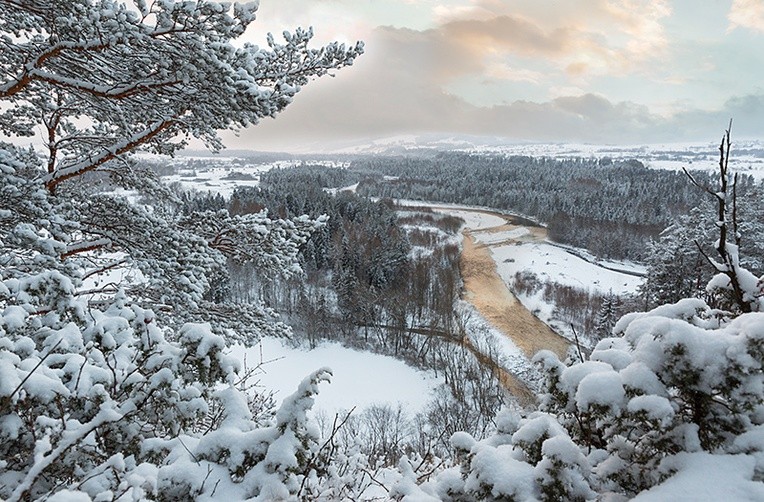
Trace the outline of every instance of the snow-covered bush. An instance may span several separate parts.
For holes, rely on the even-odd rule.
[[[131,303],[120,294],[107,310],[87,309],[81,300],[72,297],[72,281],[60,274],[42,273],[22,280],[10,279],[0,283],[0,301],[4,307],[0,321],[0,495],[5,500],[42,499],[61,489],[83,492],[94,499],[142,499],[185,500],[214,495],[216,490],[238,498],[258,497],[262,500],[289,499],[300,491],[302,479],[317,467],[310,462],[318,448],[318,432],[306,420],[319,382],[328,380],[329,370],[319,370],[302,383],[295,394],[285,400],[270,427],[260,427],[252,419],[246,395],[234,386],[239,362],[224,354],[225,340],[211,332],[209,325],[187,324],[177,332],[177,342],[168,341],[152,312]],[[215,429],[196,432],[213,403],[224,409],[221,423]],[[58,292],[57,309],[40,315],[38,290],[48,296],[54,286]]]
[[[543,403],[544,408],[553,413],[575,441],[595,456],[594,471],[602,486],[633,494],[652,486],[663,479],[659,467],[665,459],[680,452],[731,451],[738,437],[755,429],[764,419],[762,362],[764,358],[764,315],[757,313],[743,315],[721,326],[715,312],[698,299],[687,299],[646,313],[630,314],[621,319],[614,330],[623,336],[600,341],[588,361],[565,367],[550,352],[537,356],[550,371],[550,391]]]
[[[675,304],[623,317],[615,327],[616,336],[600,341],[587,361],[564,364],[552,352],[541,352],[535,357],[546,371],[548,390],[541,397],[540,409],[523,417],[505,409],[496,418],[496,431],[479,442],[463,431],[450,438],[457,464],[440,471],[432,481],[412,483],[408,466],[401,464],[394,492],[400,500],[478,501],[483,500],[592,500],[601,496],[631,498],[643,492],[660,494],[650,500],[669,500],[689,489],[683,477],[691,478],[706,469],[727,469],[734,464],[734,484],[741,500],[754,500],[764,494],[764,341],[764,313],[748,313],[726,322],[700,299],[685,299]],[[700,482],[693,493],[704,493]]]

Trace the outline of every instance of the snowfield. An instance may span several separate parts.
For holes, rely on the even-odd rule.
[[[500,226],[506,223],[504,219],[499,215],[490,213],[491,209],[474,206],[467,206],[444,203],[430,202],[405,199],[394,199],[399,206],[415,208],[428,208],[435,212],[446,214],[463,219],[465,222],[465,228],[471,230],[480,230]]]
[[[313,410],[315,414],[332,416],[336,413],[356,407],[356,413],[372,405],[388,405],[396,406],[400,403],[407,412],[414,414],[422,410],[427,403],[433,390],[445,382],[431,372],[417,370],[392,357],[353,350],[336,343],[323,343],[310,351],[291,347],[285,339],[263,338],[258,346],[250,347],[236,345],[232,347],[232,354],[251,368],[263,361],[262,367],[255,378],[263,388],[273,392],[277,403],[296,391],[300,382],[313,371],[327,366],[333,370],[332,384],[322,385]]]
[[[199,167],[185,167],[180,169],[177,174],[161,177],[166,183],[179,183],[182,188],[219,194],[229,198],[237,187],[258,187],[261,174],[275,168],[291,168],[303,162],[313,165],[324,165],[328,167],[345,167],[345,163],[321,160],[310,160],[298,161],[286,159],[267,163],[242,163],[241,159],[234,157],[203,157],[179,156],[175,161],[179,163],[197,160],[206,162]],[[340,190],[354,191],[357,184]]]
[[[694,170],[716,171],[718,164],[718,142],[694,142],[621,145],[609,145],[578,143],[510,143],[500,138],[467,136],[453,137],[437,135],[399,135],[339,149],[326,149],[324,152],[366,154],[399,155],[409,151],[413,154],[423,150],[459,151],[473,154],[545,157],[558,159],[581,158],[609,158],[615,160],[636,159],[648,167],[656,169],[679,170],[683,168]],[[733,144],[733,157],[730,162],[730,167],[733,172],[750,175],[759,180],[764,179],[764,155],[762,151],[762,141],[757,139],[737,140]]]
[[[230,197],[235,189],[239,187],[258,186],[260,174],[280,165],[281,163],[244,166],[242,167],[232,165],[231,168],[216,167],[208,170],[201,170],[197,172],[183,171],[179,174],[163,177],[164,181],[168,183],[178,182],[182,188],[217,193],[225,197]],[[233,173],[240,173],[246,176],[251,176],[252,179],[238,179],[228,178]]]
[[[492,214],[480,212],[455,209],[451,209],[444,207],[440,208],[436,206],[429,206],[437,212],[451,215],[463,219],[465,222],[465,228],[472,230],[477,230],[490,228],[500,226],[505,224],[505,220],[499,216]]]
[[[547,280],[586,291],[596,291],[600,293],[611,292],[618,295],[633,293],[642,282],[642,278],[604,268],[574,255],[563,249],[547,243],[524,243],[492,247],[492,252],[497,265],[499,274],[506,283],[511,284],[516,272],[529,271],[535,273],[542,281]],[[482,241],[483,235],[475,234],[476,238]],[[497,238],[494,233],[491,238]]]

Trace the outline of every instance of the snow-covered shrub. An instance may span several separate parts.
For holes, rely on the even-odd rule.
[[[635,494],[660,482],[665,473],[659,469],[666,459],[680,452],[721,452],[734,450],[737,439],[760,426],[764,417],[764,377],[762,373],[764,357],[764,313],[743,314],[727,323],[720,323],[715,312],[698,299],[685,299],[673,305],[662,306],[646,313],[628,314],[613,329],[623,337],[601,340],[592,353],[589,361],[576,363],[563,369],[552,353],[536,356],[550,371],[550,390],[542,406],[555,415],[579,446],[594,454],[593,471],[603,488]]]
[[[702,466],[740,465],[734,470],[739,492],[752,501],[764,491],[758,484],[764,477],[764,313],[747,313],[727,322],[701,300],[687,298],[675,304],[625,316],[614,327],[619,336],[600,341],[587,361],[564,364],[551,352],[540,352],[535,359],[546,369],[548,390],[541,398],[541,409],[522,418],[506,409],[496,417],[496,432],[479,442],[464,432],[454,434],[451,439],[456,464],[439,472],[434,480],[414,487],[403,481],[396,488],[403,500],[431,497],[452,501],[505,500],[591,500],[599,496],[632,497],[643,492],[662,494],[663,499],[674,498],[684,484],[674,479],[696,476]],[[406,469],[400,467],[400,475],[406,479]]]
[[[543,412],[536,412],[523,419],[506,408],[496,418],[496,432],[485,439],[477,441],[468,434],[462,432],[454,434],[451,439],[457,465],[441,471],[433,482],[423,484],[422,489],[437,496],[441,500],[456,501],[509,500],[586,500],[595,495],[589,484],[590,468],[586,457],[553,416]]]

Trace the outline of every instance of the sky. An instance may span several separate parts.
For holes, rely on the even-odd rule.
[[[578,142],[602,144],[670,143],[688,141],[717,141],[732,117],[735,138],[764,139],[764,0],[261,0],[257,19],[244,35],[247,40],[261,44],[267,32],[279,33],[300,26],[314,28],[316,46],[336,40],[347,43],[363,40],[367,52],[352,65],[308,84],[276,119],[265,119],[258,125],[223,137],[230,148],[299,151],[339,147],[356,142],[401,135],[436,134],[498,137],[510,142]]]

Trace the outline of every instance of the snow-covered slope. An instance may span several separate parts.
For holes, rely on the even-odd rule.
[[[324,343],[311,350],[296,349],[283,339],[263,338],[258,346],[246,348],[240,345],[232,347],[232,354],[244,362],[251,368],[263,363],[255,378],[266,389],[274,392],[277,403],[295,391],[301,380],[311,372],[323,367],[331,367],[333,374],[331,385],[322,386],[314,407],[314,413],[332,416],[338,412],[356,407],[358,412],[372,405],[400,405],[412,414],[421,410],[427,403],[432,390],[444,382],[429,372],[419,371],[392,357],[353,350],[336,343]]]

